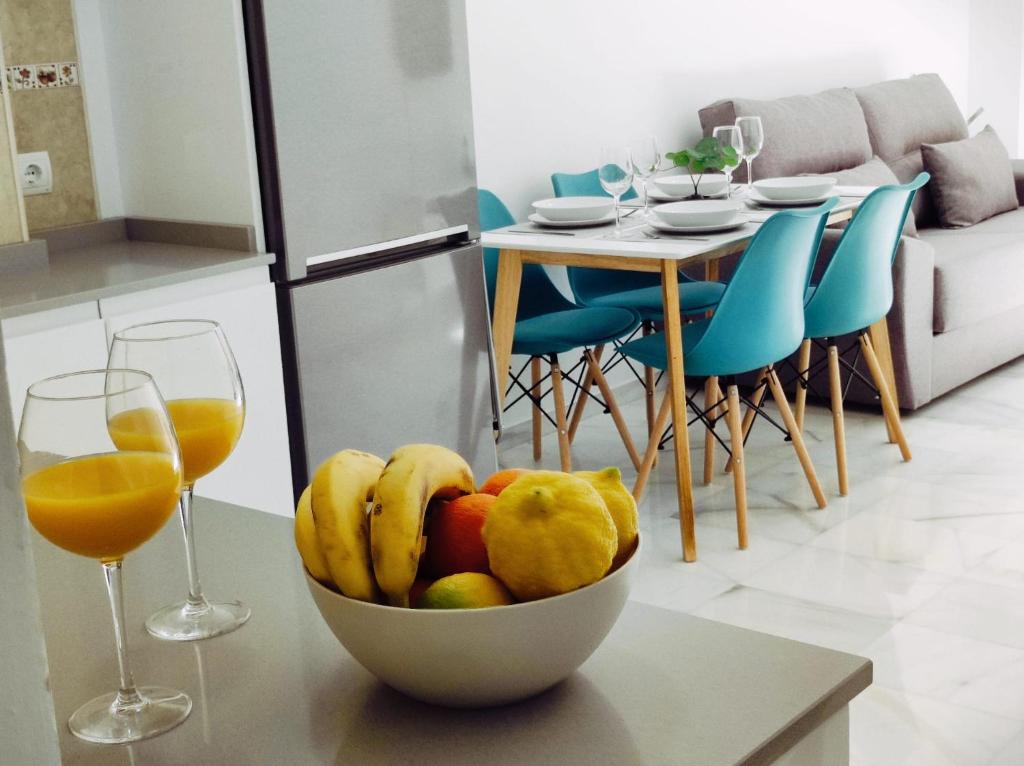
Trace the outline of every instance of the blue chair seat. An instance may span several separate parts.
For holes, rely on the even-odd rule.
[[[516,321],[512,351],[517,354],[540,356],[567,352],[577,348],[604,344],[628,335],[639,326],[639,319],[635,312],[628,309],[613,307],[595,307],[591,308],[574,308],[540,315]]]
[[[587,304],[591,306],[626,306],[633,309],[645,320],[659,321],[663,319],[663,306],[661,285],[657,285],[591,297]],[[725,283],[702,281],[679,283],[679,302],[683,314],[702,313],[713,308],[718,304],[725,289]]]

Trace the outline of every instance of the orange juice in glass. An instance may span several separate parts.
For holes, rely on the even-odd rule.
[[[92,699],[70,716],[69,727],[76,736],[91,742],[112,743],[131,742],[164,732],[186,719],[192,702],[180,691],[159,687],[136,687],[128,664],[122,590],[122,559],[155,534],[173,513],[183,482],[181,457],[171,421],[150,375],[138,371],[111,369],[58,376],[33,384],[28,391],[18,439],[23,497],[30,522],[43,537],[65,550],[101,561],[113,615],[120,676],[119,691]],[[149,431],[144,448],[126,448],[115,441],[108,425],[131,410],[148,412]]]
[[[108,366],[137,368],[152,374],[163,396],[180,445],[184,476],[184,487],[179,504],[185,543],[189,590],[186,600],[162,609],[147,619],[146,628],[155,636],[170,640],[194,640],[216,636],[237,629],[249,619],[250,610],[237,601],[209,601],[204,594],[199,579],[191,501],[195,482],[215,470],[231,455],[242,433],[245,416],[244,392],[235,360],[220,325],[210,320],[177,320],[136,325],[114,333]],[[146,450],[152,423],[150,413],[140,410],[124,412],[110,423],[112,439],[124,449]]]

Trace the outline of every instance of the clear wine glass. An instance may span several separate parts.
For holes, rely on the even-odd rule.
[[[78,555],[96,559],[101,562],[112,612],[119,674],[119,690],[97,697],[76,710],[69,719],[69,730],[83,740],[107,744],[133,742],[164,732],[181,723],[189,714],[192,703],[188,696],[178,690],[153,686],[136,687],[129,664],[122,585],[123,557],[154,535],[173,514],[184,476],[178,443],[165,404],[150,375],[137,370],[109,369],[71,373],[39,381],[28,388],[18,438],[22,492],[30,522],[49,542]],[[117,437],[121,423],[129,421],[145,425],[147,436],[145,443],[121,444]]]
[[[602,148],[600,155],[600,161],[598,169],[599,178],[602,188],[614,198],[615,216],[615,229],[614,236],[618,237],[622,235],[620,208],[620,197],[631,188],[634,178],[634,168],[629,148],[621,147],[619,148]]]
[[[649,208],[648,197],[648,185],[650,180],[661,167],[661,158],[656,139],[653,137],[633,142],[631,146],[631,156],[635,176],[640,185],[643,197],[643,212],[646,217]]]
[[[764,131],[760,116],[745,116],[736,118],[735,123],[740,132],[743,146],[742,155],[746,162],[747,170],[747,189],[748,195],[752,187],[752,162],[761,152],[764,142]]]
[[[739,129],[734,125],[714,127],[712,134],[719,142],[723,148],[728,147],[732,147],[736,152],[736,160],[734,164],[726,165],[723,169],[727,179],[727,196],[731,198],[732,184],[732,174],[735,168],[739,166],[741,160],[743,144]]]
[[[189,593],[185,601],[162,608],[146,621],[146,629],[157,638],[181,641],[204,639],[230,632],[242,626],[251,616],[250,609],[237,601],[209,601],[204,595],[198,572],[192,506],[195,482],[215,469],[231,454],[241,434],[245,415],[244,391],[234,356],[218,323],[208,320],[181,320],[148,323],[132,326],[114,334],[108,366],[144,369],[153,376],[164,398],[181,447],[184,481],[180,501],[180,517],[184,536]],[[122,439],[146,439],[145,429],[126,424]]]

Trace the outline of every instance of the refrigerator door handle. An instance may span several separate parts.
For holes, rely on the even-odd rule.
[[[319,266],[379,252],[407,248],[413,245],[451,238],[464,234],[468,240],[468,225],[463,224],[455,226],[427,232],[392,240],[311,256],[306,259],[306,266]]]

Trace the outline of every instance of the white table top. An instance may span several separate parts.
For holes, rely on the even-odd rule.
[[[694,235],[689,239],[659,232],[636,218],[643,214],[638,210],[622,220],[625,237],[620,239],[612,237],[613,224],[575,229],[546,229],[529,222],[521,223],[482,233],[481,240],[482,246],[514,250],[559,253],[566,253],[677,260],[687,260],[718,249],[723,246],[749,239],[761,224],[776,211],[760,208],[745,210],[743,214],[749,219],[742,227],[723,233]],[[832,214],[847,212],[857,208],[863,197],[841,197]],[[643,230],[661,235],[661,239],[649,239],[642,234]]]

